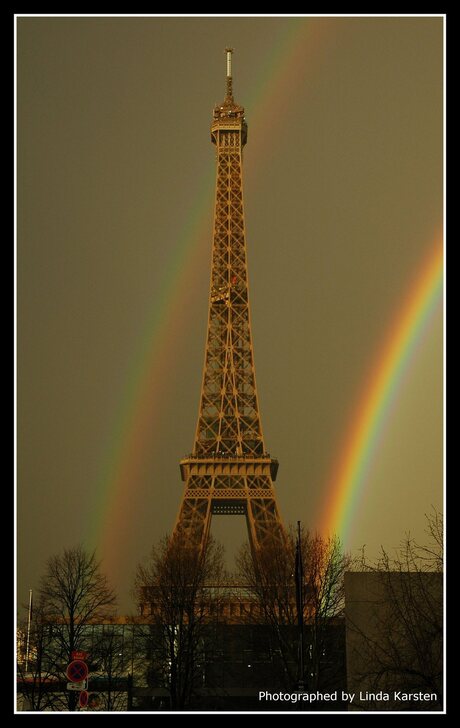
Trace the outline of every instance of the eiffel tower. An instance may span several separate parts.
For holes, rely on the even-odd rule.
[[[244,116],[244,108],[234,102],[232,80],[232,49],[227,48],[226,94],[223,104],[215,106],[211,126],[211,140],[217,151],[217,170],[208,325],[199,413],[193,450],[190,456],[180,461],[181,476],[185,486],[174,532],[202,549],[206,548],[212,515],[245,515],[252,552],[274,540],[282,540],[284,535],[273,483],[277,475],[278,461],[266,451],[260,419],[255,376],[249,305],[242,178],[242,152],[247,140],[247,126]]]

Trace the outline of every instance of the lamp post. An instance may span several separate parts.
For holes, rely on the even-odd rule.
[[[296,602],[299,634],[299,650],[298,673],[298,687],[299,691],[305,690],[304,675],[304,635],[303,612],[304,608],[303,569],[301,542],[301,532],[300,521],[297,521],[297,527],[298,527],[296,548],[295,563]]]
[[[32,588],[29,591],[29,596],[28,619],[27,631],[26,644],[25,667],[25,671],[27,675],[28,669],[29,660],[30,638],[31,621],[32,613]]]

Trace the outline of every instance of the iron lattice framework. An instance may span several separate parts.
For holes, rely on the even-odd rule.
[[[211,129],[211,139],[217,150],[217,171],[211,279],[207,338],[199,414],[193,452],[180,462],[182,479],[186,484],[174,532],[204,549],[208,538],[212,514],[246,514],[250,545],[253,551],[273,539],[283,539],[284,533],[277,505],[273,482],[276,478],[278,463],[265,449],[259,412],[251,334],[246,255],[242,179],[242,151],[247,139],[247,127],[244,116],[244,108],[234,103],[232,87],[231,49],[227,49],[227,92],[223,104],[215,107]]]

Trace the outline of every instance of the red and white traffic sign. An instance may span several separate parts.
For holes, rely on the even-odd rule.
[[[79,706],[84,708],[85,707],[86,707],[88,703],[88,699],[89,695],[88,691],[85,690],[80,693],[79,700]]]
[[[85,661],[89,654],[88,652],[81,650],[73,650],[71,653],[71,659],[74,660],[80,660]]]
[[[86,679],[88,675],[88,667],[86,663],[82,660],[73,660],[68,666],[66,671],[66,675],[69,681],[77,683],[82,681]]]
[[[72,691],[85,691],[88,687],[88,679],[78,682],[68,682],[67,685],[67,690]]]

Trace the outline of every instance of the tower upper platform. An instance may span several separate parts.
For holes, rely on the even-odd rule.
[[[234,102],[233,93],[232,60],[233,49],[227,47],[226,52],[227,64],[226,87],[226,94],[223,102],[214,107],[213,116],[213,120],[211,124],[211,139],[214,144],[218,144],[216,133],[219,130],[241,130],[241,147],[247,142],[247,125],[244,116],[244,107],[243,107]]]

